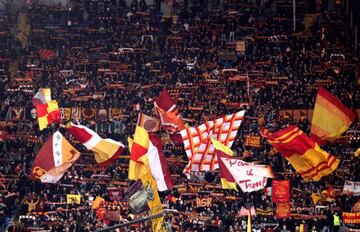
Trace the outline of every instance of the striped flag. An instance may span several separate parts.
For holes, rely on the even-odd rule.
[[[214,147],[210,139],[211,138],[219,141],[225,145],[229,147],[232,145],[242,121],[245,113],[245,111],[239,111],[239,112],[216,119],[212,121],[208,121],[201,125],[196,127],[190,127],[185,129],[180,132],[183,140],[185,150],[189,161],[188,165],[184,168],[184,173],[188,173],[191,171],[207,171],[216,169],[219,167],[217,158],[214,153]]]
[[[315,142],[304,133],[296,126],[291,126],[270,135],[266,138],[268,142],[280,152],[290,163],[297,172],[303,177],[305,181],[311,180],[318,181],[323,177],[333,172],[337,167],[340,161],[335,157],[322,150],[316,142]]]
[[[65,173],[67,169],[71,167],[74,162],[79,158],[80,154],[66,139],[59,131],[57,131],[47,139],[37,154],[33,163],[32,170],[30,176],[31,179],[35,180],[39,180],[44,183],[55,183],[60,180]]]
[[[67,129],[71,135],[72,135],[90,151],[94,152],[95,159],[98,164],[103,167],[110,165],[114,161],[118,158],[123,151],[125,147],[121,142],[118,142],[111,139],[104,139],[99,136],[96,132],[84,126],[80,125],[76,125],[72,123],[67,124]]]
[[[162,148],[162,142],[159,137],[152,133],[148,133],[144,128],[137,126],[136,129],[133,142],[134,146],[133,149],[141,149],[141,154],[147,156],[147,161],[152,175],[156,182],[157,188],[160,191],[164,191],[172,188],[173,186],[171,178],[171,174],[168,168]],[[141,173],[138,169],[138,164],[135,162],[131,162],[137,160],[137,158],[130,160],[129,173],[129,179],[133,179],[136,180]],[[139,139],[142,143],[140,148],[137,146],[140,144]],[[133,153],[138,154],[139,153]]]
[[[312,119],[311,130],[312,137],[320,144],[326,141],[330,141],[334,140],[339,137],[347,130],[355,118],[355,114],[351,110],[341,103],[341,101],[334,96],[332,94],[322,87],[320,87],[316,98],[314,111]]]
[[[36,108],[38,120],[38,122],[40,130],[44,129],[49,125],[53,123],[60,123],[61,119],[60,112],[57,101],[53,100],[51,100],[51,92],[49,88],[40,88],[36,94],[33,99],[33,103]]]

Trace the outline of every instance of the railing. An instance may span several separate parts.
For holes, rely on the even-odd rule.
[[[102,229],[95,231],[98,232],[106,232],[113,231],[116,229],[125,227],[129,226],[133,224],[136,224],[151,220],[162,217],[166,214],[174,213],[178,213],[176,210],[164,209],[162,213],[160,213],[146,217],[131,221],[120,224],[105,228],[106,229]]]

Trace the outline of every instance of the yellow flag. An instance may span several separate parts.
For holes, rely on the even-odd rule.
[[[151,215],[159,214],[163,211],[158,191],[156,182],[151,173],[149,165],[148,154],[147,154],[149,146],[149,136],[147,132],[144,128],[137,126],[134,135],[134,139],[128,138],[129,145],[130,149],[130,154],[129,169],[128,178],[131,179],[136,180],[140,179],[142,182],[144,187],[150,187],[154,193],[153,196],[154,196],[153,200],[147,202],[151,213]],[[152,230],[158,232],[166,231],[163,221],[163,217],[162,217],[151,220],[152,224]]]
[[[96,209],[99,208],[101,203],[106,201],[105,200],[105,199],[99,196],[97,196],[93,202],[92,209]]]
[[[80,204],[81,202],[81,195],[75,194],[67,194],[67,204]]]

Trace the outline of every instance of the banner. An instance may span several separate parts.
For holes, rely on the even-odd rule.
[[[326,219],[326,216],[322,214],[318,214],[312,215],[314,214],[308,215],[310,214],[291,214],[291,217],[296,220],[311,220],[318,219],[316,220]]]
[[[216,147],[215,151],[218,157],[219,164],[221,173],[220,176],[225,179],[229,182],[234,182],[238,184],[243,192],[248,192],[257,191],[264,188],[267,182],[267,178],[273,178],[273,174],[270,166],[262,165],[254,165],[235,158],[232,158],[224,153],[221,153]],[[230,176],[226,174],[232,175]]]
[[[81,111],[81,115],[84,120],[95,120],[96,109],[92,108],[82,108]]]
[[[121,200],[122,196],[122,192],[124,192],[120,189],[108,189],[108,193],[110,200],[114,201],[118,201]]]
[[[274,210],[271,208],[264,209],[258,208],[256,208],[256,215],[261,216],[274,216]]]
[[[101,122],[108,121],[108,109],[102,108],[98,109],[97,108],[96,116],[96,120],[99,121],[103,121]]]
[[[354,212],[342,212],[342,219],[344,224],[360,224],[360,212],[352,213]]]
[[[348,195],[359,196],[360,194],[360,182],[350,181],[346,180],[344,184],[343,190],[343,194]]]
[[[123,113],[124,113],[122,109],[118,108],[109,108],[109,119],[110,121],[115,120],[119,120],[123,118]]]
[[[67,203],[68,204],[80,204],[81,202],[81,195],[75,194],[68,194],[66,195]]]
[[[290,202],[289,201],[287,202],[281,203],[277,203],[276,213],[275,217],[278,218],[288,218],[292,215],[291,214]]]
[[[149,132],[156,132],[160,130],[160,120],[156,118],[146,115],[143,113],[139,113],[138,118],[137,125],[142,127],[146,129]]]
[[[73,107],[71,110],[71,119],[74,119],[77,123],[81,118],[81,108],[79,107]]]
[[[197,209],[199,207],[211,207],[212,205],[212,198],[208,197],[209,198],[198,198],[197,196],[196,201],[196,205]]]
[[[246,135],[245,138],[245,146],[254,147],[255,147],[259,148],[260,146],[260,136],[258,136]]]
[[[11,120],[16,120],[14,121],[23,120],[25,119],[25,107],[9,107],[7,112],[6,119]]]
[[[288,202],[290,197],[290,184],[289,180],[273,180],[272,183],[272,201],[277,203],[280,202]]]

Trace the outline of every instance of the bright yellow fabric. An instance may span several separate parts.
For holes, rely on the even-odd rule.
[[[233,156],[233,151],[230,149],[232,148],[230,148],[219,141],[212,138],[211,139],[211,140],[216,150],[222,151],[223,152],[228,155]]]
[[[331,167],[320,170],[323,167],[330,162],[326,160],[331,156],[326,152],[321,149],[317,144],[314,149],[310,149],[305,152],[302,156],[295,154],[291,156],[286,158],[291,164],[298,173],[307,181],[312,178],[315,181],[319,181],[322,177],[331,173],[336,169],[340,161],[334,157],[332,158],[336,160],[329,166]],[[309,171],[310,169],[311,171],[307,173],[302,175],[302,173]],[[316,165],[319,167],[315,169]],[[325,162],[322,164],[320,163]]]
[[[48,106],[47,109],[48,113],[53,112],[51,111],[59,110],[58,103],[56,100],[52,100],[52,101],[47,102]]]
[[[152,216],[153,215],[163,212],[161,211],[163,211],[159,195],[158,194],[156,183],[150,172],[150,170],[145,171],[144,169],[141,176],[140,174],[140,178],[142,181],[144,186],[150,184],[151,187],[154,191],[154,200],[152,201],[148,201],[148,205]],[[164,226],[163,217],[159,217],[161,218],[153,219],[152,222],[152,227],[153,231],[159,231],[159,232],[163,231],[165,232],[166,230]]]
[[[346,115],[330,102],[320,96],[318,96],[316,100],[316,104],[315,106],[312,120],[311,133],[316,135],[323,140],[333,140],[339,137],[343,133],[347,130],[351,122],[348,116]]]
[[[106,161],[113,156],[118,149],[119,149],[119,145],[115,144],[110,142],[105,139],[101,139],[91,150],[94,152],[94,156],[97,163],[101,163]]]
[[[149,146],[149,137],[148,133],[143,127],[137,126],[136,125],[135,135],[134,133],[134,138],[133,142],[147,149]]]
[[[105,200],[105,199],[99,196],[97,196],[93,202],[92,209],[96,209],[99,208],[101,203],[106,201]]]
[[[137,161],[130,159],[129,166],[129,173],[128,175],[129,179],[137,180],[140,179],[144,186],[150,185],[154,192],[154,201],[148,201],[149,208],[152,215],[160,213],[163,211],[160,199],[158,192],[156,183],[151,173],[147,154],[143,154],[145,155],[140,156]],[[148,133],[144,128],[137,126],[134,135],[134,139],[128,138],[129,146],[131,152],[134,146],[140,146],[145,149],[149,148],[149,137]],[[161,232],[166,230],[164,226],[163,217],[152,220],[152,230],[157,232],[157,231]]]
[[[234,182],[227,181],[226,179],[222,178],[221,177],[221,181],[222,189],[233,189],[237,191],[238,191],[236,183]]]
[[[334,221],[333,220],[334,226],[340,226],[341,222],[340,224],[340,217],[337,215],[333,215]]]
[[[38,117],[38,122],[40,131],[46,128],[48,124],[47,116],[43,116],[45,117]]]
[[[67,194],[67,204],[74,204],[72,203],[80,204],[81,202],[81,195],[75,194]]]

